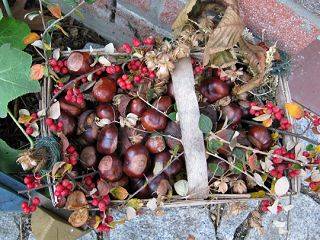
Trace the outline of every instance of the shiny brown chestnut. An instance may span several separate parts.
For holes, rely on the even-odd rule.
[[[157,176],[154,179],[149,181],[148,186],[151,192],[151,195],[154,197],[162,196],[166,195],[170,188],[170,184],[166,175],[165,174],[161,174]],[[153,178],[153,176],[148,176],[148,180],[149,179]]]
[[[97,106],[96,110],[96,114],[98,118],[103,119],[107,119],[111,121],[111,122],[115,120],[116,116],[116,114],[115,110],[112,105],[108,104],[101,104]]]
[[[88,144],[95,142],[97,139],[99,131],[99,127],[96,125],[95,121],[96,115],[94,111],[95,110],[87,110],[80,115],[78,121],[77,135],[81,135],[81,137],[87,145]]]
[[[169,121],[164,131],[164,132],[166,135],[170,135],[178,139],[181,139],[181,130],[179,125],[177,122]],[[183,147],[181,142],[175,139],[168,137],[165,138],[165,139],[167,146],[171,149],[175,149],[177,145],[178,147],[179,145],[179,152],[182,151]]]
[[[166,128],[167,122],[167,118],[156,110],[154,109],[149,109],[145,111],[144,111],[141,117],[141,123],[144,129],[145,129],[148,131],[152,131],[163,130]]]
[[[70,72],[74,74],[80,75],[91,71],[94,68],[90,66],[92,64],[92,60],[89,53],[85,52],[79,52],[75,51],[70,54],[67,60],[67,67]]]
[[[224,119],[226,118],[228,119],[228,123],[234,126],[240,123],[241,119],[243,115],[243,111],[242,111],[241,107],[236,104],[232,103],[230,103],[230,104],[222,108],[222,115]]]
[[[103,127],[100,131],[98,135],[97,146],[97,151],[102,154],[107,155],[114,153],[117,148],[118,142],[118,131],[117,127],[113,124],[111,124]]]
[[[147,107],[146,103],[141,100],[142,99],[137,98],[135,99],[133,99],[130,104],[130,112],[138,116],[139,117],[141,117],[142,113],[147,109]]]
[[[84,109],[85,109],[86,105],[85,101],[84,100],[82,104],[73,103],[69,103],[64,100],[65,99],[60,99],[59,101],[60,105],[60,109],[62,110],[68,114],[72,116],[77,116],[81,114]]]
[[[81,165],[82,165],[86,168],[88,168],[96,166],[97,162],[97,155],[96,148],[93,146],[87,146],[81,151],[80,156],[80,161]]]
[[[201,82],[200,87],[200,91],[203,96],[207,98],[209,103],[213,103],[218,100],[229,95],[230,89],[229,85],[223,81],[217,78],[213,78],[215,79],[208,79]]]
[[[148,151],[155,154],[155,153],[159,153],[163,151],[165,151],[164,150],[166,146],[164,138],[160,135],[158,134],[154,134],[150,136],[149,136],[145,144],[146,148],[147,146]]]
[[[140,144],[136,144],[128,148],[124,155],[124,157],[123,170],[126,175],[130,177],[137,178],[143,177],[143,173],[147,170],[149,163],[150,159],[149,157],[149,153],[147,149],[144,145]]]
[[[272,138],[267,128],[263,126],[251,126],[248,132],[248,138],[251,143],[260,150],[265,151],[263,150],[267,150],[271,147],[272,143]]]
[[[114,96],[115,96],[116,90],[116,83],[113,81],[104,77],[103,77],[95,84],[92,91],[93,95],[98,102],[106,103],[112,101]]]
[[[107,155],[109,156],[104,156],[100,161],[98,167],[99,173],[101,178],[112,182],[118,181],[122,176],[123,171],[122,170],[122,163],[116,156],[112,155]]]
[[[127,185],[128,185],[129,181],[129,180],[128,176],[124,175],[122,175],[122,176],[119,180],[114,182],[110,182],[108,183],[110,188],[111,188],[111,189],[119,186],[124,187]]]
[[[63,134],[67,136],[68,135],[72,134],[75,130],[76,126],[76,120],[71,116],[67,114],[63,111],[62,110],[59,118],[58,121],[62,121],[63,123]]]
[[[172,105],[172,100],[170,96],[161,96],[159,99],[155,100],[155,102],[153,104],[154,107],[163,112],[167,112]]]
[[[131,178],[129,183],[130,189],[132,189],[134,192],[141,188],[142,189],[138,192],[136,196],[139,198],[144,199],[142,198],[147,198],[151,197],[151,193],[148,185],[145,185],[146,180],[143,178]]]
[[[171,177],[179,173],[182,169],[183,165],[181,160],[179,159],[177,159],[169,165],[163,172],[165,174],[169,177]],[[165,151],[157,154],[154,157],[154,161],[155,167],[157,164],[161,164],[163,169],[165,167],[166,167],[171,158],[171,154],[170,153]]]

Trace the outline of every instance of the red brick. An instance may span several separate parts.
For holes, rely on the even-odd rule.
[[[320,72],[320,41],[315,39],[308,47],[304,49],[295,56],[292,62],[291,74],[289,80],[289,84],[291,95],[293,100],[303,105],[307,108],[320,115],[320,106],[319,102],[320,98],[319,96],[320,92],[320,84],[319,80]]]
[[[122,1],[128,4],[130,4],[143,11],[149,11],[150,9],[151,0],[124,0]]]
[[[159,19],[161,23],[164,23],[171,26],[174,21],[181,10],[184,6],[185,4],[182,2],[178,0],[164,0],[162,13],[161,11],[159,18]]]
[[[240,0],[239,3],[244,21],[249,28],[253,30],[256,34],[261,35],[264,29],[264,34],[267,40],[278,43],[278,46],[291,54],[295,54],[310,44],[320,32],[312,23],[307,22],[307,20],[297,15],[285,5],[280,3],[276,0]]]

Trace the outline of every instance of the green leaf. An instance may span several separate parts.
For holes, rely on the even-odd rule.
[[[96,0],[85,0],[85,2],[89,4],[93,4]]]
[[[149,102],[153,99],[154,95],[154,90],[152,89],[148,89],[147,92],[146,97],[148,102]]]
[[[246,154],[244,150],[239,148],[234,148],[236,149],[233,149],[232,153],[236,158],[237,159],[243,161],[247,160],[246,159]]]
[[[178,111],[177,108],[177,104],[175,102],[173,105],[175,111],[177,112]]]
[[[310,151],[314,150],[314,146],[312,144],[308,144],[306,147],[306,151]]]
[[[207,142],[207,149],[208,151],[213,153],[217,152],[217,150],[223,146],[223,143],[221,141],[214,139],[213,139]]]
[[[223,175],[225,171],[221,166],[216,163],[209,163],[208,166],[210,171],[216,176],[221,176]]]
[[[10,18],[3,18],[0,22],[0,46],[6,43],[10,43],[12,47],[20,49],[24,49],[26,45],[23,43],[23,39],[30,33],[30,29],[28,25],[24,22]]]
[[[243,171],[243,162],[238,160],[235,162],[235,166],[232,171],[233,171],[233,173],[237,174],[241,174]]]
[[[7,113],[7,104],[12,100],[18,97],[28,93],[40,92],[40,85],[38,81],[34,81],[30,80],[30,69],[32,61],[32,56],[20,50],[13,48],[8,44],[5,44],[0,47],[0,112],[0,118],[6,117]]]
[[[201,114],[199,120],[199,126],[200,130],[204,133],[208,133],[212,130],[213,124],[210,118],[207,116],[203,114]]]
[[[176,121],[176,117],[177,113],[175,112],[170,112],[172,113],[168,114],[168,116],[172,121]]]
[[[18,164],[16,162],[17,159],[19,154],[21,153],[21,151],[14,149],[7,145],[7,143],[1,139],[0,140],[0,171],[1,171],[8,174],[8,173],[12,173],[16,172],[20,169]]]

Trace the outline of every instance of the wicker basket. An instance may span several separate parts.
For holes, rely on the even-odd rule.
[[[172,207],[189,206],[207,205],[214,204],[235,202],[242,201],[247,201],[252,199],[250,194],[211,194],[210,197],[198,195],[195,199],[188,199],[178,196],[173,196],[170,200],[164,203],[163,207],[168,208]],[[287,79],[281,77],[277,77],[279,83],[278,87],[277,102],[280,107],[286,102],[291,102],[291,98],[289,89]],[[48,108],[50,103],[50,99],[52,86],[52,82],[48,79],[43,82],[41,93],[42,98],[40,104],[40,109]],[[290,193],[285,196],[286,197],[296,194],[300,191],[300,182],[298,178],[296,178],[291,181],[291,186]],[[189,184],[194,185],[193,181],[198,183],[199,179],[203,179],[203,176],[193,170],[192,177],[193,178],[189,178],[190,173],[190,169],[187,168],[188,182]],[[52,135],[43,121],[41,121],[41,137]],[[53,187],[49,187],[51,201],[54,207],[56,203],[56,200],[53,194],[54,190]],[[124,201],[115,200],[111,202],[116,206],[124,203]],[[285,142],[290,140],[291,137],[285,135]],[[49,184],[52,183],[52,179],[48,176],[47,180]],[[288,116],[287,117],[292,124],[292,119]],[[256,200],[260,200],[265,198],[255,198]],[[148,201],[148,199],[143,199],[144,202]],[[207,183],[203,185],[209,185]]]

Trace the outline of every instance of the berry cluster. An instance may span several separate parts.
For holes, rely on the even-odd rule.
[[[145,46],[149,47],[153,47],[155,45],[155,41],[154,37],[150,36],[142,40],[142,42]],[[119,49],[120,52],[124,52],[128,54],[132,53],[132,49],[133,50],[130,44],[128,43],[124,43]],[[136,48],[140,47],[142,44],[140,40],[136,38],[133,38],[132,41],[132,45]]]
[[[105,212],[107,209],[107,207],[110,203],[110,199],[109,195],[107,195],[103,196],[101,199],[95,198],[94,197],[91,204],[96,207],[98,207],[100,212]]]
[[[59,183],[55,186],[55,190],[54,195],[57,197],[65,197],[69,195],[74,187],[73,183],[70,181],[66,179],[65,179],[60,183]]]
[[[33,189],[40,186],[41,184],[41,176],[38,174],[34,174],[36,175],[28,175],[24,177],[24,182],[26,185],[27,189]]]
[[[123,89],[125,90],[129,90],[133,88],[133,85],[128,75],[125,74],[123,75],[119,78],[117,80],[118,85]]]
[[[111,66],[106,67],[106,70],[105,70],[107,74],[112,74],[110,75],[114,74],[117,74],[122,72],[121,66],[112,64]]]
[[[288,172],[288,176],[289,178],[293,178],[299,175],[300,174],[300,170],[298,169],[289,169],[292,167],[292,163],[288,162],[287,163],[284,159],[274,156],[272,159],[272,161],[274,165],[274,169],[273,169],[269,172],[271,176],[278,178],[282,178],[280,177],[284,176],[284,171],[287,170]],[[284,147],[280,147],[280,148],[275,149],[273,153],[277,155],[285,157],[291,159],[295,160],[295,154],[293,153],[287,152],[285,148]]]
[[[25,126],[25,131],[28,135],[32,135],[34,131],[34,129],[31,124],[33,122],[37,120],[38,120],[38,117],[37,113],[33,113],[30,115],[31,119],[30,121],[24,124]]]
[[[106,67],[97,65],[98,68],[102,68],[101,69],[93,74],[97,77],[98,77],[102,75],[106,70]]]
[[[257,117],[263,114],[271,114],[273,120],[278,120],[280,124],[280,126],[279,128],[283,130],[287,130],[291,128],[291,124],[289,123],[288,119],[284,118],[284,110],[275,105],[271,102],[266,103],[266,105],[264,106],[257,106],[259,105],[255,102],[251,102],[250,105],[250,111],[249,109],[250,114]]]
[[[73,166],[77,164],[78,160],[79,154],[76,150],[74,146],[70,145],[66,150],[66,152],[67,152],[65,157],[65,161]]]
[[[67,67],[67,60],[57,60],[53,58],[49,59],[49,64],[54,72],[59,73],[65,75],[69,73],[69,71]]]
[[[320,188],[320,181],[316,182],[311,182],[309,183],[309,187],[312,191],[317,192]]]
[[[261,211],[266,212],[270,211],[268,209],[268,207],[269,207],[273,205],[273,201],[272,203],[271,200],[262,200],[261,203],[260,207]],[[277,213],[279,213],[283,210],[282,206],[278,205],[277,208]]]
[[[53,132],[59,132],[63,131],[63,123],[62,121],[58,121],[56,124],[55,121],[51,118],[46,118],[45,121],[46,125],[48,126],[50,131]]]
[[[53,91],[54,96],[55,95],[64,87],[64,83],[62,82],[57,82],[55,85],[55,87]]]
[[[95,189],[95,183],[93,181],[93,177],[91,176],[87,176],[83,179],[83,183],[85,184],[87,190],[91,191],[94,187]]]
[[[22,202],[21,206],[22,210],[25,214],[29,214],[35,211],[36,211],[37,207],[40,203],[40,199],[38,197],[34,197],[31,201],[31,204],[27,204],[29,203],[25,201],[23,202]]]
[[[64,98],[67,102],[72,103],[83,104],[84,102],[84,95],[82,94],[80,89],[76,88],[70,88],[72,89],[68,89],[65,97]]]
[[[98,228],[97,226],[97,231],[100,232],[108,232],[110,231],[110,227],[109,224],[113,221],[113,217],[109,215],[107,216],[106,216],[103,222],[99,224]]]

